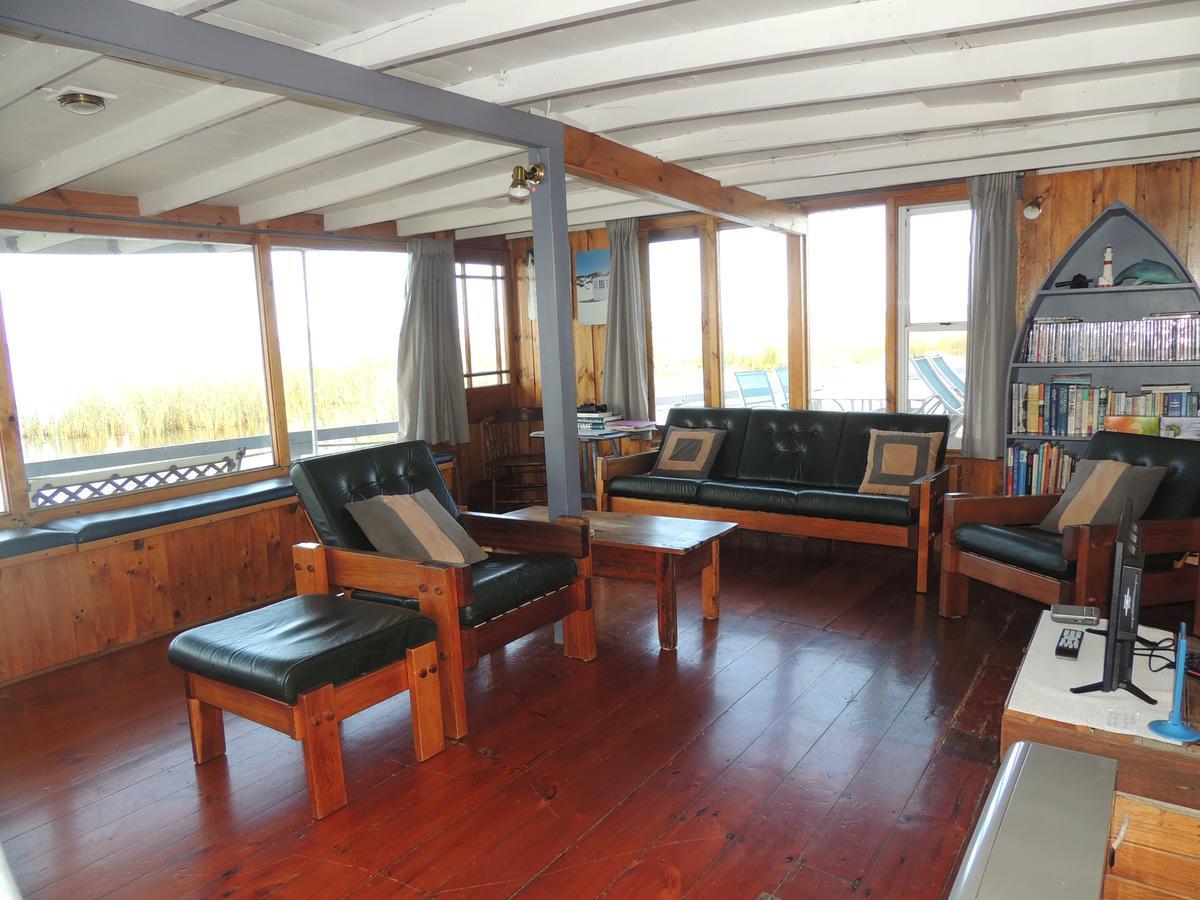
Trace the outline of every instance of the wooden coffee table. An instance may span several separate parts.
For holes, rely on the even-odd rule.
[[[583,512],[593,528],[591,540],[593,575],[654,583],[657,589],[659,638],[662,649],[674,650],[677,643],[676,588],[678,579],[701,573],[703,610],[706,620],[719,617],[719,570],[720,539],[739,527],[734,523],[597,511]],[[546,522],[549,513],[545,506],[534,506],[508,513],[509,517]]]

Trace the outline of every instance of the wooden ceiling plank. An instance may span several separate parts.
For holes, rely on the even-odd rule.
[[[567,173],[576,177],[637,194],[668,205],[683,204],[689,208],[735,222],[795,234],[805,234],[805,213],[794,205],[774,201],[740,188],[724,186],[717,180],[656,158],[597,135],[569,126],[564,126],[564,154]]]

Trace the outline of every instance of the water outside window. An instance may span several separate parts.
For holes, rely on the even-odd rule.
[[[788,407],[788,379],[787,238],[784,234],[756,228],[721,229],[718,238],[719,270],[722,311],[721,319],[725,406]]]

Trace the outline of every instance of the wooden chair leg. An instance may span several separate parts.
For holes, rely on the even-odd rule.
[[[943,566],[941,573],[939,599],[939,614],[943,617],[957,618],[967,615],[970,579],[966,576],[956,572],[949,571]]]
[[[924,537],[918,542],[917,553],[916,592],[920,594],[927,594],[929,587],[931,559],[931,548],[928,540]]]
[[[340,742],[339,724],[337,720],[333,685],[327,685],[298,697],[300,736],[303,748],[311,811],[314,818],[320,819],[346,805],[347,798]]]
[[[221,709],[194,698],[191,689],[191,675],[187,674],[187,708],[194,761],[198,765],[223,755],[226,749],[223,722],[223,714]]]
[[[440,682],[440,672],[436,642],[431,642],[422,646],[409,649],[406,653],[409,681],[409,695],[412,717],[415,750],[417,761],[423,761],[444,750],[445,742]]]
[[[589,662],[597,657],[597,648],[594,611],[592,607],[591,584],[590,575],[577,578],[572,587],[575,611],[562,618],[564,656]],[[587,571],[591,572],[589,561]]]

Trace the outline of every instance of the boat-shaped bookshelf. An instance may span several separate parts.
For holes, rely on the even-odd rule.
[[[1006,489],[1008,493],[1051,493],[1062,489],[1093,431],[1102,427],[1104,415],[1145,416],[1167,414],[1187,417],[1189,399],[1182,392],[1144,391],[1145,386],[1190,386],[1190,391],[1200,391],[1200,295],[1195,278],[1173,248],[1130,207],[1116,201],[1091,223],[1053,267],[1033,299],[1013,347],[1006,400]],[[1094,281],[1101,271],[1106,246],[1114,247],[1114,274],[1144,259],[1169,266],[1181,282],[1174,284],[1133,284],[1072,289],[1063,284],[1079,273]],[[1136,424],[1149,429],[1154,426],[1144,418]]]

